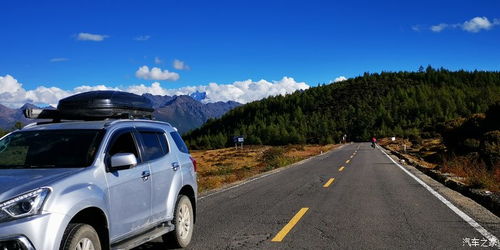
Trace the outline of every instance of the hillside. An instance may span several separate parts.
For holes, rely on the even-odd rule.
[[[342,82],[319,86],[285,96],[276,96],[247,104],[232,110],[219,119],[209,121],[198,129],[186,134],[185,138],[192,148],[216,148],[232,145],[232,135],[244,135],[248,144],[282,145],[291,144],[314,143],[326,144],[341,141],[342,135],[347,134],[349,140],[361,141],[368,140],[371,136],[382,137],[388,136],[427,137],[435,133],[439,124],[458,117],[465,117],[475,113],[483,112],[496,100],[500,99],[500,72],[458,71],[454,72],[443,69],[438,70],[428,67],[425,71],[415,72],[386,72],[370,74],[366,73],[362,76]]]
[[[473,114],[468,117],[461,117],[446,122],[438,128],[439,135],[434,138],[423,139],[415,138],[411,140],[399,138],[394,141],[387,138],[380,140],[380,144],[423,166],[427,169],[431,169],[445,173],[451,178],[450,174],[454,175],[456,180],[472,188],[483,188],[500,194],[500,101],[489,107],[486,113]]]

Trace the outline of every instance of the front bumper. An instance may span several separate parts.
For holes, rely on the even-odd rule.
[[[62,237],[67,221],[66,217],[64,215],[56,214],[41,214],[33,216],[0,223],[0,250],[9,249],[7,250],[16,249],[16,248],[23,250],[44,250],[59,249]],[[11,248],[7,248],[7,244],[11,246]]]

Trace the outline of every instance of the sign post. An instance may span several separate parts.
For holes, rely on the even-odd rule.
[[[243,146],[244,138],[243,136],[235,136],[234,135],[233,140],[235,144],[235,148],[238,149],[238,145],[239,143],[242,150]]]

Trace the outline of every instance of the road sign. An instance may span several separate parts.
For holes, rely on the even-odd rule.
[[[238,144],[240,144],[241,148],[243,148],[244,137],[242,136],[235,136],[234,135],[233,140],[235,144],[235,147],[238,148]]]
[[[233,139],[234,143],[240,143],[244,142],[244,137],[242,136],[234,136]]]

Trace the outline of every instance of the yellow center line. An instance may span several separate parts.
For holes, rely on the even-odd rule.
[[[334,182],[335,178],[331,178],[322,186],[325,188],[327,188]]]
[[[355,155],[351,155],[350,158],[352,159],[354,156]]]
[[[287,225],[285,225],[282,229],[271,241],[274,242],[281,242],[284,238],[297,223],[304,215],[309,209],[309,208],[305,207],[307,208],[301,208],[293,218],[289,221]]]
[[[349,160],[347,160],[346,163],[347,164],[351,161]]]
[[[343,171],[345,167],[343,166],[342,165],[339,169],[339,171]]]

